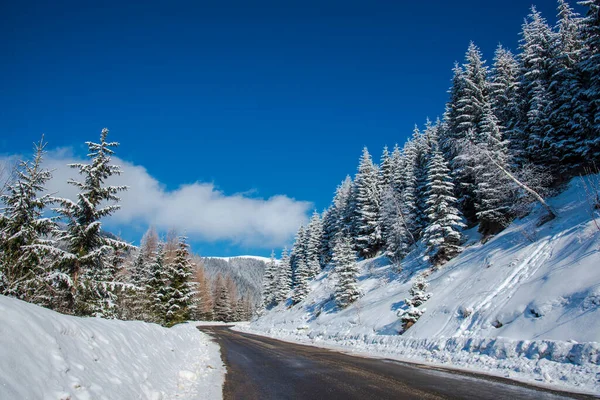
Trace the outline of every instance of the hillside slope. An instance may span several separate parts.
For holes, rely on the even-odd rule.
[[[11,298],[0,296],[0,399],[147,399],[151,400],[170,399],[221,398],[221,389],[224,379],[225,369],[221,360],[218,346],[191,324],[182,324],[169,329],[153,324],[138,322],[83,318],[68,316]]]
[[[266,263],[270,260],[263,257],[253,256],[240,256],[238,257],[209,257],[203,258],[203,263],[208,277],[213,281],[216,279],[217,275],[230,276],[234,281],[239,292],[238,295],[249,298],[253,305],[258,306],[261,302],[263,279]]]
[[[359,284],[364,296],[345,310],[336,309],[333,298],[336,277],[329,268],[322,272],[312,284],[309,296],[297,306],[281,305],[243,329],[276,337],[302,340],[390,357],[448,364],[526,380],[535,380],[587,391],[600,392],[600,249],[600,232],[591,216],[593,212],[587,201],[581,180],[575,179],[564,193],[550,200],[551,205],[558,211],[559,217],[538,227],[543,211],[537,208],[527,217],[517,221],[483,245],[475,229],[467,232],[467,247],[461,255],[426,277],[432,297],[421,307],[426,309],[424,315],[402,335],[398,312],[406,307],[404,300],[416,277],[430,270],[430,266],[421,259],[422,249],[415,250],[403,263],[401,273],[383,257],[361,262]]]

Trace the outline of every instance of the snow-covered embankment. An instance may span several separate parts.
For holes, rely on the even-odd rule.
[[[328,268],[311,283],[311,291],[305,300],[294,306],[289,303],[280,305],[249,325],[240,325],[238,329],[282,339],[298,341],[373,355],[461,368],[577,391],[600,393],[600,233],[598,211],[591,208],[581,179],[573,179],[567,191],[548,201],[558,212],[558,218],[539,226],[544,210],[536,209],[527,217],[517,221],[483,245],[475,229],[465,232],[468,240],[463,253],[439,269],[430,272],[428,263],[422,260],[422,247],[409,255],[402,264],[401,273],[384,257],[360,262],[359,286],[364,296],[344,310],[337,309],[332,298],[337,277]],[[419,308],[425,309],[423,316],[402,335],[398,312],[406,307],[405,301],[416,278],[424,272],[431,298]]]
[[[11,298],[0,296],[0,399],[175,399],[220,399],[225,371],[217,344],[211,342],[208,336],[198,331],[193,324],[182,324],[169,329],[148,323],[71,317]]]

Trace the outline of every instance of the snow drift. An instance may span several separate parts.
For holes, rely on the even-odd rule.
[[[360,262],[359,286],[364,296],[345,310],[337,310],[333,297],[336,278],[331,269],[326,269],[312,282],[310,295],[298,305],[280,305],[249,325],[237,328],[280,338],[290,339],[393,358],[435,363],[487,372],[516,379],[541,382],[574,390],[600,392],[600,250],[600,230],[593,220],[598,213],[589,206],[582,182],[575,178],[564,193],[549,201],[558,212],[559,218],[538,226],[544,210],[536,209],[527,217],[516,221],[504,231],[483,245],[475,229],[466,232],[468,241],[462,254],[426,277],[432,297],[420,308],[425,310],[423,316],[401,336],[402,325],[397,315],[406,305],[404,301],[416,277],[429,270],[430,265],[422,259],[423,249],[417,249],[406,258],[400,271],[384,257]]]
[[[0,399],[163,399],[220,398],[225,370],[221,360],[218,346],[191,324],[182,324],[169,329],[148,323],[65,316],[49,310],[11,298],[0,296],[0,389]]]

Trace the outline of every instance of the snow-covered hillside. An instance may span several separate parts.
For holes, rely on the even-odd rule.
[[[269,262],[271,258],[267,257],[260,256],[246,255],[240,255],[242,256],[224,257],[204,257],[207,258],[214,259],[218,259],[226,261],[229,261],[233,259],[251,259],[261,261],[265,263]]]
[[[508,228],[483,245],[475,229],[466,233],[469,240],[463,253],[439,269],[428,274],[430,267],[415,250],[405,261],[400,272],[383,257],[361,262],[359,284],[364,296],[345,310],[336,309],[333,297],[336,276],[328,268],[312,282],[310,293],[303,302],[290,308],[290,302],[280,305],[249,325],[237,328],[281,338],[307,341],[324,346],[342,346],[349,350],[414,361],[439,363],[478,370],[525,380],[533,380],[591,392],[600,392],[600,247],[600,231],[595,223],[580,180],[574,179],[567,191],[549,201],[559,214],[557,218],[538,227],[543,210],[536,209],[527,217],[516,221]],[[421,308],[427,309],[422,317],[402,335],[398,312],[406,307],[404,300],[416,277],[426,272],[431,297]]]
[[[263,277],[267,263],[270,259],[257,256],[240,256],[238,257],[209,257],[203,258],[203,265],[208,277],[214,282],[218,275],[227,276],[231,277],[235,283],[238,295],[248,299],[254,306],[258,306],[262,301],[261,297],[263,284]]]
[[[65,316],[49,310],[11,298],[0,296],[0,399],[156,399],[194,399],[199,398],[214,399],[221,398],[221,391],[225,370],[221,360],[218,346],[191,324],[183,324],[167,329],[154,324]]]

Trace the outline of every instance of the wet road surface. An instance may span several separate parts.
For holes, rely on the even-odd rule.
[[[312,400],[389,399],[538,399],[593,398],[588,396],[556,392],[536,388],[504,379],[469,373],[451,371],[415,364],[411,364],[390,360],[358,357],[310,346],[294,344],[260,336],[233,331],[225,326],[201,326],[200,330],[210,335],[218,342],[227,371],[223,394],[224,400],[308,399]]]

